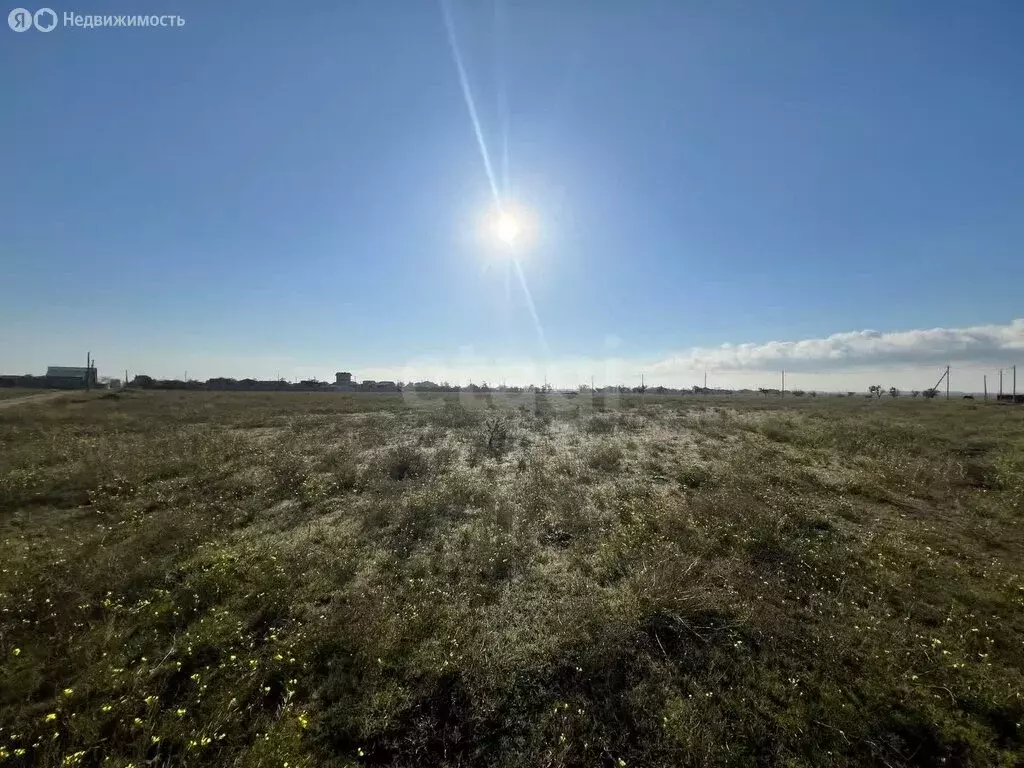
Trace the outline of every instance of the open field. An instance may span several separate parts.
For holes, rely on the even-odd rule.
[[[413,407],[399,396],[126,392],[81,394],[0,411],[0,765],[475,766],[664,766],[1023,765],[1024,754],[1024,409],[988,403],[848,398],[804,400],[630,397],[608,402],[564,397],[496,403],[453,396],[422,398]]]

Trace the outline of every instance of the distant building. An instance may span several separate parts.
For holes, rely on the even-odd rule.
[[[336,372],[335,377],[335,382],[328,387],[329,391],[338,392],[352,392],[356,390],[356,385],[352,380],[352,374],[349,372]]]
[[[386,381],[364,380],[358,383],[354,382],[350,372],[337,372],[335,382],[329,387],[330,391],[339,392],[395,392],[399,391],[398,385],[393,381]]]
[[[45,378],[48,386],[56,388],[78,388],[95,387],[97,383],[97,369],[93,367],[82,367],[48,366]]]

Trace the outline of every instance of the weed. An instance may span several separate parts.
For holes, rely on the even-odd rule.
[[[488,452],[492,457],[500,459],[511,447],[512,441],[512,429],[509,420],[502,416],[496,416],[486,419],[485,426],[486,447]]]
[[[384,476],[394,481],[414,480],[426,477],[429,470],[429,462],[427,456],[423,450],[409,445],[401,445],[393,448],[386,449],[377,460],[378,471]]]
[[[604,414],[596,414],[588,419],[586,423],[586,431],[591,434],[600,435],[609,435],[614,433],[617,421],[614,415]]]
[[[612,472],[618,469],[624,457],[624,452],[621,446],[616,442],[606,440],[593,446],[590,450],[587,457],[587,462],[590,467],[597,470],[608,472]]]
[[[676,480],[682,487],[692,489],[698,489],[708,484],[711,479],[711,474],[708,469],[698,464],[689,464],[678,469],[675,474]]]

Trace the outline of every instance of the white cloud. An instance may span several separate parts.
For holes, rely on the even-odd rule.
[[[843,332],[820,338],[689,349],[654,359],[628,358],[629,340],[625,340],[604,359],[573,358],[550,361],[488,359],[463,352],[452,360],[421,359],[400,367],[370,368],[362,375],[368,378],[426,379],[464,383],[468,381],[513,384],[552,382],[555,386],[570,387],[595,379],[596,384],[640,384],[641,372],[650,386],[688,387],[703,382],[707,370],[709,386],[737,389],[780,386],[782,369],[787,372],[786,387],[828,391],[862,390],[872,383],[908,389],[923,389],[934,385],[946,364],[953,365],[953,391],[981,391],[986,374],[990,391],[997,389],[998,368],[1007,368],[1024,354],[1024,318],[1005,325],[992,324],[962,328],[940,328],[885,332],[870,330]],[[1005,387],[1011,387],[1008,369]]]
[[[701,370],[728,372],[786,370],[824,373],[882,367],[936,365],[949,363],[992,364],[1006,363],[1024,350],[1024,319],[1017,319],[1006,325],[985,325],[962,328],[939,328],[889,332],[868,330],[839,333],[827,337],[794,341],[773,341],[761,344],[724,345],[711,348],[694,348],[658,361],[651,368],[660,374]]]

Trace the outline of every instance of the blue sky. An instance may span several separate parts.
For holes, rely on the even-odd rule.
[[[613,356],[628,373],[647,367],[668,383],[691,384],[693,371],[670,361],[709,362],[700,350],[826,338],[855,331],[998,328],[978,350],[952,333],[949,348],[930,352],[980,367],[1011,363],[1024,346],[1024,258],[1024,7],[1017,2],[715,3],[449,0],[450,18],[495,175],[505,197],[530,213],[537,230],[518,252],[543,335],[541,339],[513,265],[479,230],[493,202],[439,2],[198,3],[155,0],[53,7],[59,14],[180,13],[182,29],[57,29],[49,33],[0,31],[0,64],[7,76],[0,140],[7,151],[0,179],[0,370],[38,372],[48,364],[75,364],[90,348],[108,374],[128,369],[160,376],[328,376],[341,368],[361,377],[538,376],[567,379]],[[809,371],[833,372],[847,359],[833,354],[806,362]],[[924,363],[912,356],[878,359],[878,367]]]

